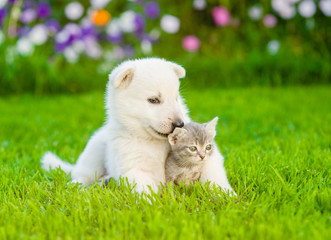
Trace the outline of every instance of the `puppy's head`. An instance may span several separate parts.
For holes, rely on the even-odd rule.
[[[149,58],[140,60],[126,61],[113,70],[109,77],[107,96],[107,100],[108,117],[110,121],[113,118],[130,132],[136,136],[161,139],[166,140],[168,135],[177,127],[182,127],[184,123],[185,108],[183,106],[182,100],[179,94],[179,78],[185,77],[185,69],[175,63],[155,58]]]

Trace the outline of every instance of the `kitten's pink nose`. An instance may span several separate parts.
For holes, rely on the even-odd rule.
[[[205,157],[205,155],[199,155],[202,161]]]

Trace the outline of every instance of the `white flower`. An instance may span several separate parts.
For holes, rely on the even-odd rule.
[[[69,39],[70,35],[67,31],[63,30],[59,32],[58,32],[55,37],[55,41],[59,43],[64,43]]]
[[[79,56],[74,50],[72,47],[66,47],[63,53],[64,55],[64,56],[68,62],[72,63],[76,63],[78,61],[79,57]]]
[[[72,20],[76,20],[80,18],[83,15],[84,11],[84,7],[78,2],[72,2],[67,5],[66,4],[65,10],[65,14],[68,19]]]
[[[259,5],[255,5],[251,7],[250,6],[248,13],[251,19],[256,20],[262,19],[261,18],[263,14],[263,10],[261,6]]]
[[[93,8],[96,9],[102,9],[112,0],[90,0],[90,2]]]
[[[202,10],[206,8],[206,1],[204,0],[194,0],[193,3],[194,8],[197,10]]]
[[[141,42],[141,48],[143,53],[147,55],[151,54],[152,52],[152,45],[150,41],[144,40]]]
[[[280,44],[278,40],[272,40],[268,43],[267,47],[268,51],[271,55],[276,55],[278,53],[280,46]]]
[[[315,13],[316,11],[316,7],[315,3],[311,0],[304,0],[299,4],[298,9],[299,12],[302,17],[308,18],[312,17]]]
[[[319,6],[321,10],[325,16],[331,17],[331,0],[322,0],[319,2]]]
[[[135,12],[133,11],[127,11],[123,13],[120,18],[120,26],[123,32],[133,32],[135,29],[135,21],[134,23],[135,17]]]
[[[46,26],[42,24],[38,24],[34,26],[29,33],[28,37],[31,42],[32,43],[36,45],[41,45],[45,43],[47,41],[48,37],[48,30]]]
[[[286,19],[290,19],[294,17],[296,13],[296,9],[295,8],[292,4],[293,1],[285,0],[272,0],[272,6],[275,11],[279,13],[278,14],[283,18]]]
[[[5,0],[0,0],[0,9],[4,7],[7,3],[9,1]]]
[[[17,52],[21,55],[25,56],[29,56],[33,53],[34,49],[34,46],[31,42],[29,38],[25,37],[22,38],[21,38],[17,41],[16,46]]]
[[[72,47],[75,52],[79,54],[83,53],[85,50],[85,45],[83,41],[81,40],[77,40],[72,43]]]
[[[178,32],[178,31],[180,27],[180,21],[177,17],[170,15],[164,15],[161,20],[161,27],[163,30],[164,31],[168,33],[174,33]]]
[[[121,23],[119,19],[112,19],[112,21],[110,21],[110,22],[107,26],[106,31],[108,35],[117,35],[121,34]]]

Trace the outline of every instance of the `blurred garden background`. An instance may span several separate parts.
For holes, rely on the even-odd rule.
[[[331,72],[331,58],[330,54],[331,42],[331,0],[280,0],[250,1],[240,0],[236,1],[224,0],[155,1],[141,0],[117,1],[113,0],[69,1],[0,0],[0,95],[30,92],[40,94],[64,92],[76,93],[96,89],[103,90],[107,81],[107,75],[116,64],[128,58],[137,58],[155,56],[178,62],[186,68],[189,87],[201,87],[273,86],[296,85],[329,84]]]
[[[331,180],[331,124],[331,0],[189,0],[185,1],[173,0],[100,0],[70,1],[0,0],[0,239],[219,239],[329,239],[331,235]],[[203,123],[219,115],[216,141],[224,157],[228,178],[238,197],[232,198],[223,194],[219,188],[211,190],[205,185],[198,183],[187,189],[176,186],[168,188],[148,201],[114,181],[106,189],[95,185],[85,188],[70,183],[70,178],[59,169],[48,173],[40,168],[40,158],[47,151],[51,151],[70,163],[75,163],[90,137],[105,122],[104,93],[109,74],[113,67],[129,58],[160,57],[182,64],[188,74],[181,82],[181,93],[185,98],[193,120]]]

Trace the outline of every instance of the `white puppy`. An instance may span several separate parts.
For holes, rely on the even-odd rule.
[[[179,93],[179,78],[185,77],[185,70],[175,63],[156,58],[149,58],[137,60],[125,61],[113,70],[109,77],[106,96],[107,122],[91,138],[75,165],[64,162],[52,153],[46,153],[41,160],[43,169],[47,170],[60,167],[67,173],[71,173],[74,182],[89,184],[97,179],[127,177],[129,181],[136,184],[136,192],[148,192],[148,186],[156,192],[160,184],[165,182],[165,160],[169,151],[167,135],[171,133],[175,127],[182,127],[186,123],[190,121],[187,109]],[[223,166],[223,158],[218,149],[213,157],[207,163],[201,177],[202,182],[210,181],[221,187],[234,193],[227,179],[225,170]]]

